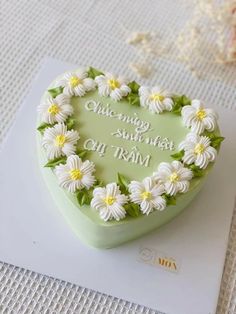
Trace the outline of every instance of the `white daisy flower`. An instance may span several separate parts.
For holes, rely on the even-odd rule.
[[[38,111],[41,117],[41,120],[46,123],[52,124],[57,122],[60,123],[64,122],[67,118],[73,114],[73,108],[70,104],[70,97],[66,95],[62,94],[61,94],[54,98],[50,95],[38,106]]]
[[[95,89],[96,85],[95,81],[93,79],[89,78],[88,79],[88,74],[85,69],[79,69],[73,72],[69,72],[65,73],[64,77],[63,77],[57,81],[56,85],[59,86],[64,86],[63,93],[70,96],[84,96],[88,91],[93,90]]]
[[[77,131],[72,130],[68,131],[66,125],[62,123],[58,123],[54,127],[48,128],[45,130],[42,141],[42,146],[45,148],[48,159],[51,160],[58,157],[66,155],[67,156],[74,154],[74,153],[76,149],[76,144],[79,138],[79,135]]]
[[[108,221],[109,220],[114,219],[118,221],[124,218],[126,214],[126,212],[123,206],[128,200],[127,196],[123,194],[121,194],[119,187],[116,183],[110,183],[103,187],[99,187],[94,189],[93,194],[93,198],[91,202],[91,207],[99,211],[100,216],[104,221]]]
[[[156,181],[164,185],[166,193],[172,196],[176,195],[178,192],[183,193],[187,192],[189,188],[189,180],[191,180],[193,176],[193,174],[191,170],[187,168],[185,168],[183,164],[178,161],[174,161],[171,163],[162,162],[158,167],[158,171],[153,174]]]
[[[166,91],[158,87],[156,87],[150,88],[145,86],[141,86],[139,89],[140,103],[142,107],[148,108],[150,112],[155,113],[160,113],[164,111],[164,110],[171,111],[174,104],[170,94]]]
[[[195,99],[196,100],[192,100],[191,105],[188,105],[183,107],[181,112],[183,119],[184,125],[189,128],[191,128],[191,131],[195,133],[200,134],[205,130],[212,131],[216,128],[217,124],[218,115],[215,111],[211,109],[207,109],[203,107],[200,101]]]
[[[180,143],[179,148],[179,149],[184,150],[183,162],[187,164],[191,164],[194,163],[194,164],[202,169],[206,168],[209,162],[213,162],[215,159],[217,155],[217,153],[216,149],[211,146],[210,147],[211,142],[209,138],[206,136],[200,136],[194,133],[189,133],[184,141]]]
[[[130,198],[132,202],[133,202],[140,205],[140,209],[143,213],[147,215],[153,211],[155,209],[159,210],[161,211],[165,209],[166,205],[166,201],[161,195],[166,192],[165,191],[164,186],[155,182],[154,178],[150,177],[146,177],[142,182],[135,181],[131,181],[129,185]]]
[[[109,96],[116,101],[120,100],[131,92],[131,90],[128,86],[128,81],[125,79],[121,77],[117,77],[109,73],[104,74],[106,75],[100,75],[95,78],[95,80],[98,86],[98,89],[99,95],[104,96]]]
[[[67,160],[65,165],[61,164],[55,167],[55,173],[57,176],[59,181],[59,185],[63,188],[67,189],[69,192],[73,193],[79,190],[84,188],[89,189],[95,182],[95,178],[92,174],[95,170],[94,163],[87,160],[83,162],[78,155],[70,155]]]

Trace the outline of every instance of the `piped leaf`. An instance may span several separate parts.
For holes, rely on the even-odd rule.
[[[62,157],[56,158],[52,160],[48,161],[48,163],[43,166],[45,167],[54,168],[56,166],[60,164],[65,164],[66,162],[66,157],[64,156]]]
[[[138,204],[132,203],[131,202],[129,203],[124,205],[124,207],[128,215],[132,217],[137,217],[141,215],[141,212]]]
[[[68,117],[66,121],[65,122],[66,125],[68,130],[72,130],[74,128],[76,120],[71,117]]]
[[[117,174],[118,178],[118,184],[125,187],[126,188],[128,188],[129,182],[129,180],[123,175],[119,173]]]
[[[76,151],[76,155],[77,155],[83,160],[87,154],[89,152],[86,150],[77,149]]]
[[[176,200],[175,196],[172,196],[168,194],[165,194],[163,195],[166,201],[166,205],[168,206],[171,205],[176,205]]]
[[[87,205],[89,205],[91,201],[92,198],[90,194],[90,191],[86,190],[87,189],[83,189],[78,191],[77,190],[76,197],[78,202],[80,206]]]
[[[215,149],[219,149],[222,142],[222,140],[223,142],[225,138],[221,136],[216,136],[215,138],[211,139],[211,146],[215,148]]]
[[[49,89],[48,91],[53,98],[54,98],[63,92],[64,87],[60,86],[52,89]]]
[[[77,192],[76,195],[77,200],[80,205],[82,206],[83,190],[82,192],[81,190]]]
[[[175,114],[180,115],[181,114],[182,106],[178,104],[174,104],[173,109],[172,107],[172,112]]]
[[[202,177],[204,174],[204,170],[194,164],[191,165],[187,168],[191,169],[194,175],[194,177]]]
[[[182,159],[184,155],[184,150],[182,150],[176,153],[171,155],[172,158],[179,161],[182,160]]]
[[[100,71],[99,70],[92,67],[90,67],[87,73],[88,73],[88,77],[94,79],[95,79],[95,77],[100,75],[104,75],[104,73]]]
[[[94,187],[100,187],[104,186],[104,182],[102,180],[98,179],[97,178],[94,184]]]
[[[56,124],[49,125],[51,124],[46,123],[42,123],[42,125],[41,123],[37,129],[41,134],[43,134],[46,128],[52,127]]]
[[[135,106],[140,106],[140,99],[138,95],[139,94],[131,93],[129,95],[128,93],[127,99],[130,105]]]
[[[128,194],[128,186],[130,182],[127,178],[119,173],[117,174],[118,180],[118,184],[120,187],[121,192],[125,194]]]
[[[56,123],[51,124],[47,123],[42,123],[42,125],[41,123],[37,129],[43,136],[44,131],[48,128],[55,126]],[[66,121],[65,120],[65,125],[66,125],[68,130],[70,130],[74,128],[75,124],[75,119],[71,118],[73,117],[68,117]]]
[[[191,99],[186,96],[187,95],[182,95],[182,106],[191,105]]]
[[[211,146],[218,150],[219,150],[220,146],[222,142],[225,138],[221,136],[216,135],[214,132],[210,132],[206,131],[203,134],[203,135],[208,137],[211,141]]]
[[[172,112],[179,115],[181,114],[181,109],[182,111],[183,106],[190,105],[191,103],[191,101],[187,96],[183,95],[176,95],[172,97],[172,99],[174,102],[173,109],[172,107]]]
[[[132,93],[134,94],[138,94],[138,93],[140,86],[136,81],[133,81],[128,84],[128,85],[131,90]]]
[[[91,199],[88,193],[84,193],[82,197],[81,204],[84,205],[89,205],[91,200]]]

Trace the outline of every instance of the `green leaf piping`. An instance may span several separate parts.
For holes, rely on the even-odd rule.
[[[140,106],[140,99],[138,95],[134,93],[131,93],[127,95],[127,99],[130,105],[135,106]]]
[[[88,73],[88,77],[94,79],[95,79],[95,77],[100,75],[104,75],[104,73],[99,70],[92,67],[90,67],[87,73]]]
[[[118,180],[118,184],[120,187],[121,192],[124,194],[129,194],[128,187],[128,186],[130,182],[127,178],[119,173],[117,175]]]
[[[76,155],[77,155],[83,160],[88,153],[88,151],[86,150],[77,149],[76,151]]]
[[[102,180],[98,179],[97,178],[94,184],[94,187],[100,187],[104,186],[104,182]]]
[[[45,164],[44,167],[54,168],[56,166],[60,164],[65,164],[66,162],[66,157],[64,156],[62,157],[56,158],[52,160],[49,160],[48,163]]]
[[[183,95],[176,95],[172,97],[172,99],[174,102],[174,103],[173,107],[171,111],[176,114],[180,115],[181,113],[181,109],[182,111],[183,106],[190,105],[191,103],[191,101],[187,96]]]
[[[211,142],[211,146],[218,150],[219,150],[220,147],[222,142],[223,142],[225,138],[221,136],[216,135],[214,132],[209,132],[205,131],[203,134],[203,136],[207,136],[210,140]]]
[[[41,134],[43,134],[46,128],[52,127],[56,124],[49,125],[51,124],[46,123],[42,123],[42,125],[41,123],[37,129]]]
[[[131,81],[133,82],[128,83],[128,87],[130,88],[132,93],[134,94],[138,94],[138,93],[140,86],[136,81]]]
[[[176,197],[174,196],[172,196],[168,194],[163,194],[165,195],[161,195],[165,198],[166,202],[166,206],[172,205],[176,205]]]
[[[86,190],[85,188],[76,192],[76,196],[80,205],[90,204],[92,197],[92,192],[95,187],[104,186],[103,182],[97,179],[92,188]],[[176,114],[180,115],[183,107],[187,105],[191,105],[191,100],[187,96],[183,95],[174,95],[172,99],[174,103],[171,111]],[[140,86],[136,81],[131,81],[128,85],[131,91],[126,97],[126,98],[130,105],[140,106],[140,99],[138,94]],[[125,210],[126,208],[127,215],[134,217],[138,216],[142,213],[138,204],[133,203],[130,201],[124,205]],[[211,146],[218,150],[221,144],[224,139],[224,137],[216,135],[214,132],[205,132],[201,135],[209,136],[211,142]],[[118,184],[122,193],[129,194],[128,187],[130,181],[124,176],[118,173]],[[53,168],[57,165],[66,163],[66,157],[61,157],[53,160],[49,160],[45,167],[49,167]],[[194,177],[198,177],[203,176],[205,172],[194,164],[189,165],[184,165],[193,171]],[[104,75],[104,73],[92,67],[90,67],[88,71],[88,77],[94,79],[100,75]],[[48,93],[54,98],[63,92],[64,86],[60,86],[48,90]],[[76,120],[69,116],[64,123],[66,124],[68,131],[74,128]],[[165,198],[167,205],[176,205],[176,198],[166,194],[161,195]],[[36,128],[42,135],[46,128],[53,127],[56,123],[53,124],[43,123]],[[184,154],[184,150],[182,150],[170,156],[176,160],[182,160]],[[88,152],[89,151],[77,149],[76,154],[82,159],[85,157]]]
[[[185,152],[183,151],[185,150],[182,150],[176,153],[171,155],[172,158],[179,161],[182,160],[183,157]]]
[[[65,122],[66,126],[67,126],[67,130],[72,130],[74,128],[76,121],[74,118],[70,117],[69,116]]]
[[[139,205],[131,202],[128,203],[123,206],[126,211],[127,215],[133,217],[137,217],[141,215],[141,213]]]
[[[92,198],[91,191],[84,188],[85,189],[78,190],[76,193],[76,197],[78,202],[80,206],[86,205],[90,205],[91,200]]]
[[[202,177],[204,174],[204,169],[202,169],[194,164],[192,164],[187,167],[191,170],[192,170],[194,177]]]
[[[51,89],[48,90],[49,94],[54,98],[59,95],[63,92],[64,87],[61,86]]]
[[[211,146],[218,150],[220,147],[222,142],[223,142],[225,138],[221,136],[217,136],[213,139],[211,139]]]
[[[57,123],[50,124],[48,123],[43,123],[38,126],[37,130],[43,135],[45,130],[48,128],[54,127]],[[67,130],[72,130],[74,128],[75,124],[75,119],[71,118],[73,117],[68,117],[65,122],[64,122],[67,127]]]

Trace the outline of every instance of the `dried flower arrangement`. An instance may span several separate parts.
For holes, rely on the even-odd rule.
[[[139,61],[130,63],[130,67],[137,75],[145,78],[151,74],[151,59],[160,57],[177,60],[183,62],[193,74],[199,76],[200,72],[196,64],[199,60],[203,63],[211,63],[223,65],[236,64],[236,0],[226,0],[220,2],[216,0],[194,0],[194,4],[192,14],[182,30],[173,36],[168,36],[164,38],[160,38],[156,32],[134,32],[128,35],[127,43],[135,47],[139,57]]]

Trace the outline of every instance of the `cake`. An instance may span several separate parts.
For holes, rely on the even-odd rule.
[[[134,81],[89,67],[62,74],[52,82],[42,97],[38,107],[37,144],[40,167],[47,186],[58,208],[70,226],[83,242],[97,248],[111,248],[139,237],[165,224],[181,212],[194,198],[203,186],[204,182],[216,159],[222,139],[217,122],[218,116],[214,110],[206,108],[200,100],[195,99],[191,100],[184,95],[177,95],[159,87],[142,86]]]

